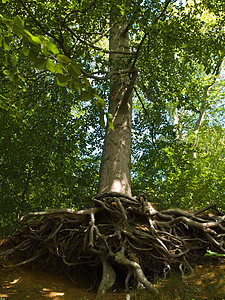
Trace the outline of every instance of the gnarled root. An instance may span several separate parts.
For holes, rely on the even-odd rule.
[[[225,215],[213,204],[192,213],[177,209],[170,209],[159,212],[142,196],[136,198],[116,193],[111,193],[96,196],[91,207],[76,211],[68,209],[52,210],[41,212],[31,213],[21,219],[21,228],[12,238],[15,242],[15,246],[0,254],[7,256],[19,251],[27,255],[20,264],[30,263],[36,260],[43,263],[56,260],[69,268],[75,268],[81,272],[86,268],[94,267],[99,270],[102,265],[102,276],[98,290],[99,299],[103,297],[115,284],[117,270],[127,271],[124,284],[127,290],[134,288],[139,285],[145,288],[153,294],[158,292],[152,283],[156,276],[166,277],[173,266],[180,269],[182,276],[192,275],[193,270],[190,264],[206,254],[207,249],[220,253],[225,253]],[[207,213],[209,209],[213,210],[213,214]]]
[[[98,288],[97,296],[97,300],[106,298],[105,297],[108,290],[109,291],[111,289],[115,282],[116,278],[116,274],[114,270],[107,259],[102,259],[102,265],[103,269],[102,278],[101,282]]]
[[[157,294],[158,292],[156,288],[148,281],[140,265],[137,261],[131,260],[125,257],[124,253],[125,249],[126,248],[122,247],[121,250],[116,253],[114,257],[115,261],[119,264],[127,266],[129,268],[130,268],[134,269],[134,273],[138,282],[138,283],[143,284],[144,287],[150,292],[154,294]]]

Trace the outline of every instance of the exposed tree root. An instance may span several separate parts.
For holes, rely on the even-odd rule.
[[[104,296],[108,290],[112,288],[115,283],[118,272],[123,271],[125,275],[124,286],[128,291],[139,286],[147,289],[152,293],[157,293],[157,289],[153,286],[154,279],[159,276],[165,278],[173,267],[179,268],[183,277],[193,274],[191,262],[195,261],[205,254],[207,249],[221,253],[225,253],[225,215],[217,209],[216,204],[211,204],[204,208],[192,213],[177,209],[170,209],[159,212],[148,202],[143,195],[134,198],[115,193],[96,196],[91,207],[76,211],[69,209],[52,210],[41,212],[30,213],[21,219],[21,229],[13,237],[16,241],[16,246],[6,251],[0,255],[10,255],[18,251],[27,254],[26,259],[17,265],[28,263],[35,260],[47,261],[58,258],[67,266],[80,269],[91,266],[102,267],[102,276],[98,290],[98,298]],[[210,209],[213,213],[206,212]]]

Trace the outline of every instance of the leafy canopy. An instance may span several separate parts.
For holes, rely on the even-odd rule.
[[[113,129],[112,116],[107,113],[107,101],[109,93],[110,68],[109,61],[109,40],[110,28],[123,20],[119,15],[115,17],[115,24],[110,24],[110,16],[115,6],[129,25],[130,47],[126,55],[128,68],[134,65],[138,68],[138,77],[133,95],[133,126],[132,169],[133,193],[145,192],[151,201],[157,202],[162,206],[173,206],[197,208],[211,201],[217,201],[220,207],[224,208],[224,156],[224,74],[222,66],[224,55],[224,2],[203,0],[182,2],[174,1],[124,1],[120,0],[108,1],[41,1],[27,2],[19,1],[2,1],[0,20],[0,62],[1,66],[0,105],[0,165],[1,227],[6,231],[22,215],[29,211],[44,209],[51,207],[81,207],[97,192],[98,171],[103,140],[103,134],[98,121],[103,127],[106,119]],[[204,119],[200,127],[198,126],[201,115]],[[122,73],[118,65],[118,72]]]

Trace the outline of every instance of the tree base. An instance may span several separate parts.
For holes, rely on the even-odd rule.
[[[23,265],[38,260],[45,264],[54,263],[61,263],[72,270],[76,268],[77,273],[86,267],[103,270],[97,274],[102,277],[95,282],[98,286],[98,298],[100,299],[114,286],[117,276],[122,271],[124,275],[124,287],[128,292],[135,288],[144,288],[153,294],[158,292],[153,283],[157,277],[165,278],[172,268],[179,268],[182,277],[193,275],[193,270],[190,262],[198,261],[209,250],[225,254],[225,215],[216,208],[216,204],[211,204],[204,208],[192,213],[177,209],[170,209],[159,212],[146,200],[144,194],[137,197],[131,197],[116,193],[111,193],[95,196],[92,206],[76,211],[69,209],[50,210],[43,212],[30,213],[20,220],[21,228],[13,237],[17,245],[0,254],[1,255],[10,255],[18,251],[26,254],[27,258],[15,266]],[[96,279],[96,273],[93,273],[93,283]],[[215,213],[206,213],[210,208]]]

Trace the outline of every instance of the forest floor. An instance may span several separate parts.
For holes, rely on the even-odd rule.
[[[14,264],[21,258],[14,256],[10,258],[0,257],[0,300],[14,299],[19,300],[29,299],[40,300],[44,299],[61,300],[94,300],[96,295],[94,292],[88,292],[88,278],[79,282],[74,282],[69,275],[42,269],[36,265],[13,268],[7,268],[7,266]],[[217,260],[213,258],[207,258],[194,267],[194,275],[190,278],[183,280],[179,273],[173,273],[166,281],[158,280],[155,286],[159,289],[159,296],[151,296],[148,292],[143,292],[139,295],[135,295],[134,299],[145,300],[149,299],[160,300],[195,300],[199,299],[216,300],[225,300],[225,259]],[[106,297],[110,300],[125,299],[125,293],[117,293],[116,291]],[[0,244],[4,242],[2,240]]]

